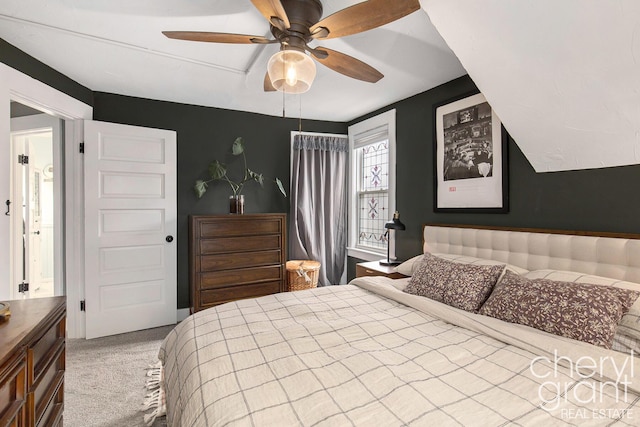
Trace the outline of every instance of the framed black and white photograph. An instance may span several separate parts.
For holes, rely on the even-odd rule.
[[[503,213],[508,212],[507,134],[499,119],[482,94],[478,93],[435,106],[435,150],[434,155],[436,176],[434,180],[434,211],[439,212],[488,212]]]

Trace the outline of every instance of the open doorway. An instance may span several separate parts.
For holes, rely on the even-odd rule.
[[[62,242],[58,241],[62,233],[61,207],[62,203],[62,178],[60,165],[63,125],[60,119],[51,116],[17,102],[11,102],[11,128],[10,137],[11,167],[10,176],[11,198],[6,206],[7,212],[11,217],[10,234],[10,247],[11,265],[9,291],[12,299],[45,297],[65,294],[62,278]]]

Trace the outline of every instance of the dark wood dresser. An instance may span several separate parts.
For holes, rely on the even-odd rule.
[[[52,297],[35,299],[10,301],[11,316],[6,320],[0,322],[0,426],[10,426],[14,427],[31,426],[46,427],[62,425],[65,359],[66,297]]]
[[[223,303],[239,299],[255,297],[286,291],[285,274],[286,214],[249,214],[233,215],[199,215],[190,217],[189,248],[192,313]]]

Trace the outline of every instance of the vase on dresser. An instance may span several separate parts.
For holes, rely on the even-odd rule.
[[[244,214],[244,195],[240,194],[241,195],[233,195],[229,196],[229,213],[232,214]]]

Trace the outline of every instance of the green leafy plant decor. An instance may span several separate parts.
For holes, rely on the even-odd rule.
[[[194,187],[194,191],[199,199],[205,194],[210,183],[217,180],[222,181],[226,181],[230,186],[234,196],[241,195],[244,185],[248,182],[253,181],[257,182],[264,187],[264,178],[263,174],[256,173],[247,167],[244,142],[242,137],[238,137],[232,144],[232,154],[235,156],[242,156],[244,163],[244,173],[241,179],[234,181],[229,178],[227,166],[215,159],[208,167],[208,171],[211,178],[208,180],[197,180]],[[282,194],[286,197],[286,192],[280,178],[275,178],[275,182]]]

